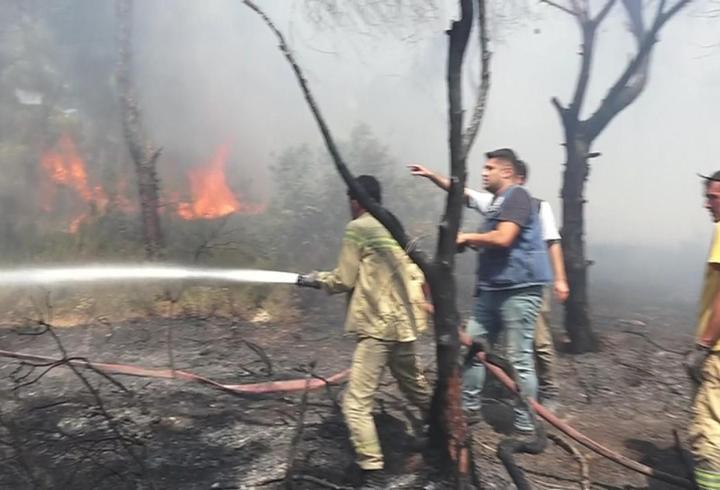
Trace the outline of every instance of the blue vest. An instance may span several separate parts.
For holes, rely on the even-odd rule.
[[[513,289],[550,283],[552,279],[546,244],[543,239],[542,228],[539,217],[539,201],[531,199],[531,210],[529,222],[520,228],[520,232],[511,246],[506,248],[496,247],[484,247],[478,252],[477,275],[477,290],[496,290]],[[496,229],[500,221],[498,218],[502,207],[502,201],[498,204],[493,203],[487,213],[485,221],[479,232],[488,232]],[[518,186],[512,186],[496,199],[507,199]]]

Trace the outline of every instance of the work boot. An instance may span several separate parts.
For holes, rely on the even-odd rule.
[[[375,470],[363,470],[363,481],[360,490],[384,490],[386,487],[386,479],[383,470],[379,469]]]

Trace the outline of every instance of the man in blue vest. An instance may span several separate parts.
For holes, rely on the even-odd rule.
[[[556,398],[559,394],[559,387],[555,378],[556,354],[548,317],[550,309],[550,291],[546,288],[542,305],[536,322],[534,344],[537,376],[539,385],[539,399],[545,407],[554,410],[558,408]],[[560,243],[561,237],[556,225],[556,221],[549,203],[539,200],[539,215],[543,238],[546,243],[553,275],[554,285],[553,289],[557,300],[563,302],[568,298],[569,290],[564,264],[562,248]],[[465,187],[464,194],[467,207],[478,212],[484,217],[493,203],[495,196],[488,192],[481,192]],[[426,178],[447,192],[450,187],[450,180],[418,164],[410,164],[408,167],[412,175]],[[518,160],[516,171],[518,185],[525,185],[528,175],[528,168],[525,162]]]
[[[537,203],[523,187],[516,184],[519,160],[512,149],[500,149],[486,154],[487,159],[482,174],[484,188],[495,196],[487,212],[485,222],[478,233],[458,233],[457,246],[469,246],[478,249],[476,289],[476,301],[463,338],[465,344],[477,338],[493,343],[498,339],[501,329],[505,331],[506,355],[515,369],[521,390],[527,396],[537,398],[537,382],[533,352],[534,327],[543,298],[542,287],[552,281],[546,245],[543,239]],[[463,402],[471,421],[480,419],[481,393],[485,377],[485,367],[478,361],[472,360],[466,367],[463,376]],[[529,414],[522,406],[515,407],[514,427],[518,432],[530,433],[534,430]]]

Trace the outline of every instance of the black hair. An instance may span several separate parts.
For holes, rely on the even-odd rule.
[[[509,148],[503,148],[495,150],[486,153],[486,159],[497,159],[502,160],[512,165],[514,173],[519,176],[527,176],[527,169],[525,164],[521,161],[513,150]]]
[[[524,179],[524,181],[527,181],[528,179],[529,172],[527,164],[522,160],[518,159],[515,165],[514,166],[516,175]]]
[[[378,204],[382,203],[381,187],[379,181],[374,177],[370,175],[361,175],[355,178],[356,183],[362,187],[369,196],[375,200]],[[356,195],[351,191],[353,190],[348,189],[348,195],[351,199],[358,200]]]

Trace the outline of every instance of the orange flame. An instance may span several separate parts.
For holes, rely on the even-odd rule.
[[[101,186],[91,187],[88,183],[87,173],[83,159],[79,155],[75,144],[69,135],[63,134],[53,148],[43,152],[40,158],[40,163],[54,183],[72,189],[80,196],[82,200],[94,206],[99,213],[104,213],[109,201]],[[82,212],[72,220],[69,228],[69,232],[76,232],[82,222],[91,215],[87,212]],[[50,204],[46,202],[41,206],[48,212],[51,208]]]
[[[180,202],[177,207],[177,212],[180,217],[187,220],[217,218],[238,212],[249,214],[261,213],[265,209],[263,204],[240,203],[226,184],[225,167],[229,151],[229,144],[222,144],[206,165],[188,171],[192,202]]]
[[[113,198],[113,207],[126,214],[135,213],[138,209],[137,203],[129,198],[130,193],[127,178],[121,177],[117,185],[115,194]]]

